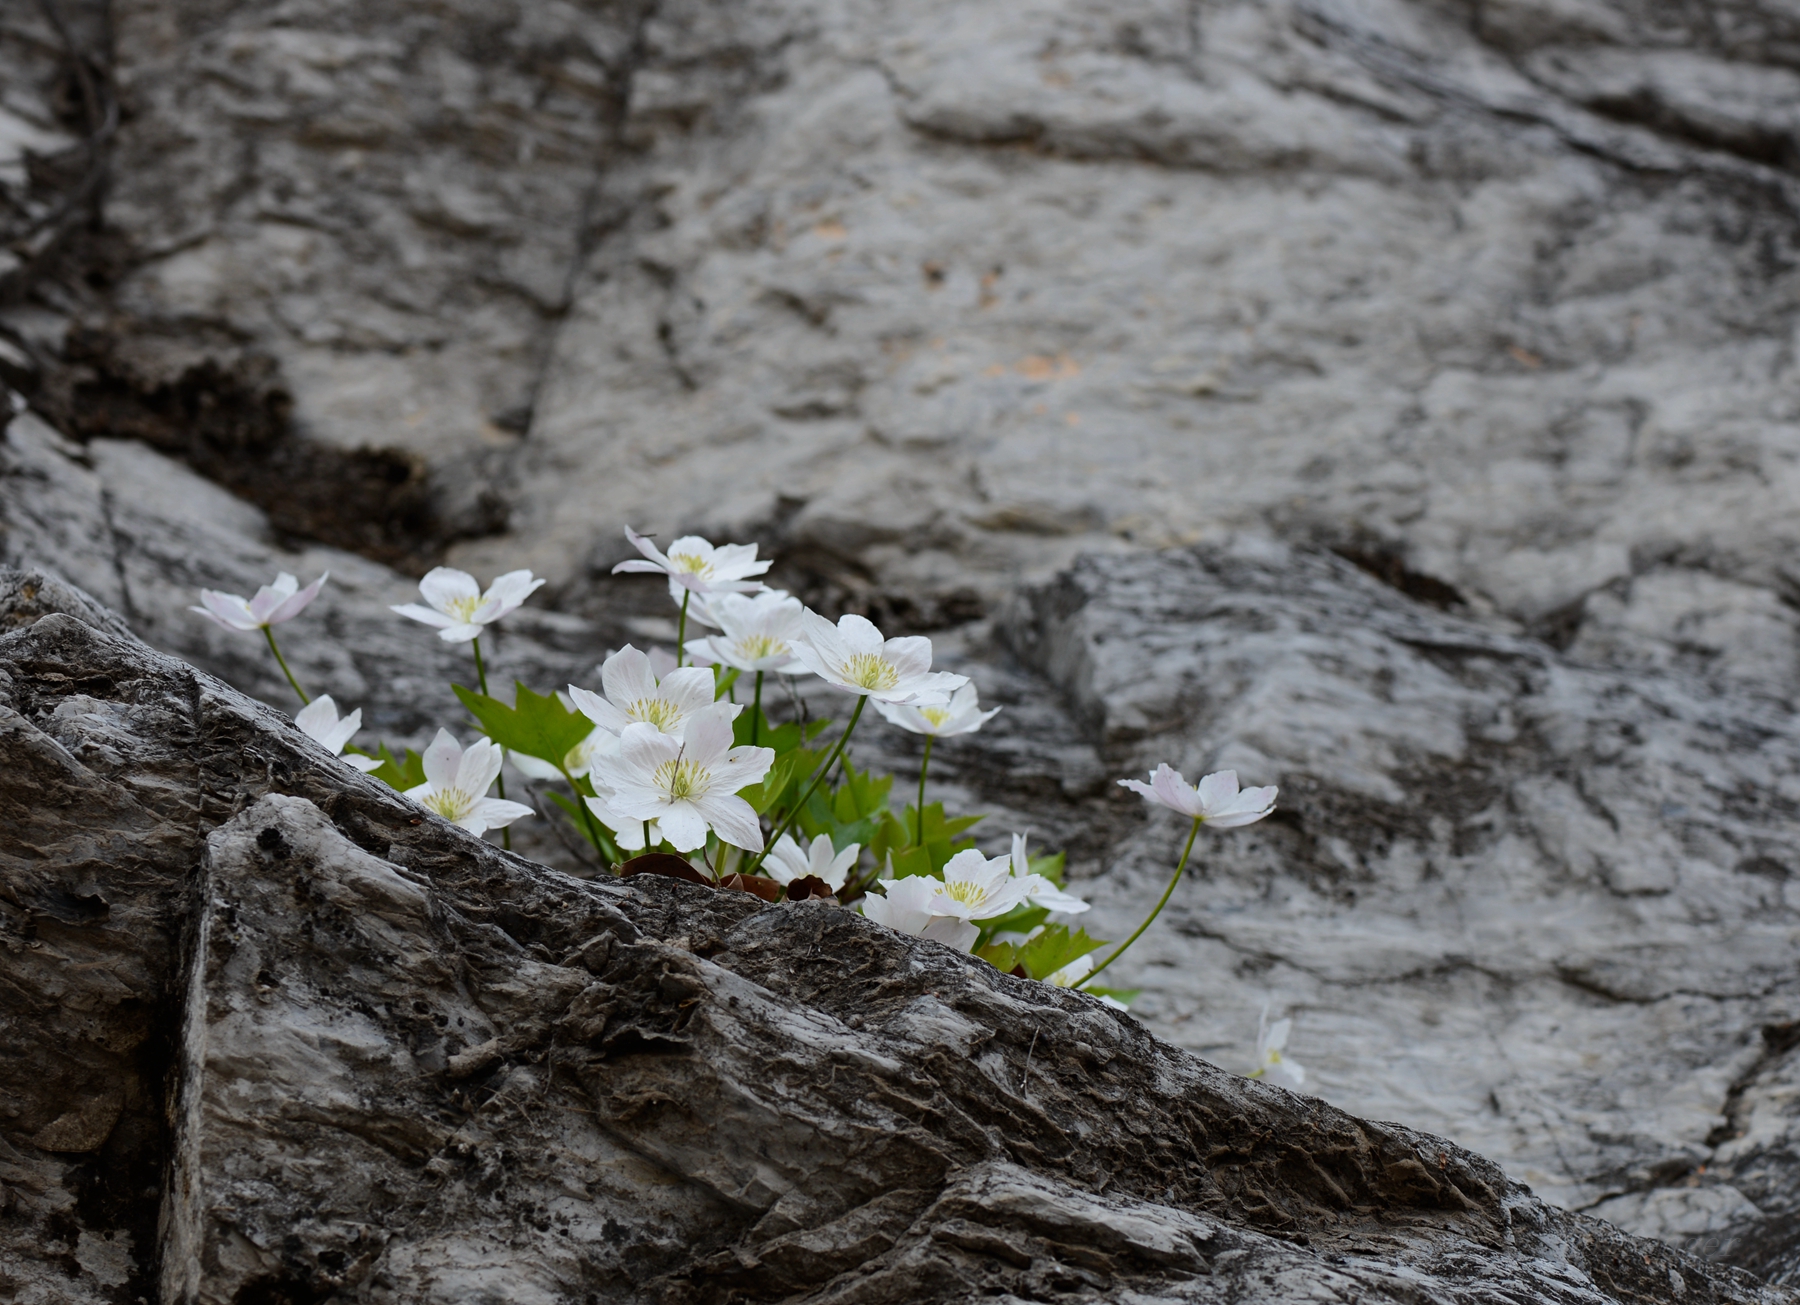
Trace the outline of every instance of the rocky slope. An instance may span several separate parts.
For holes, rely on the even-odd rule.
[[[819,903],[769,908],[748,896],[652,879],[581,881],[500,853],[335,761],[263,706],[135,641],[88,598],[41,574],[0,574],[0,728],[7,738],[0,806],[17,838],[0,856],[0,974],[14,998],[1,1012],[4,1285],[19,1302],[90,1301],[818,1300],[835,1301],[1181,1299],[1777,1302],[1789,1294],[1547,1205],[1456,1145],[1239,1078],[1165,1044],[1095,999],[1030,983]]]
[[[63,0],[0,14],[0,378],[35,405],[0,442],[0,561],[55,569],[112,606],[136,633],[274,704],[287,690],[257,650],[184,612],[201,584],[247,593],[279,567],[334,578],[293,644],[301,671],[396,741],[456,720],[442,685],[468,666],[385,611],[440,556],[489,572],[529,564],[555,581],[497,640],[497,667],[540,686],[587,679],[607,648],[672,634],[655,587],[609,580],[622,524],[760,538],[809,600],[924,629],[1007,710],[979,737],[934,759],[944,790],[1064,846],[1105,930],[1128,929],[1154,894],[1174,837],[1108,783],[1163,758],[1284,786],[1282,819],[1221,841],[1128,967],[1142,1019],[1169,1041],[1238,1069],[1263,1002],[1296,1015],[1294,1051],[1328,1101],[1472,1145],[1550,1198],[1781,1278],[1796,1272],[1792,1109],[1796,642],[1794,216],[1800,25],[1777,0],[1393,0],[1384,4],[712,2],[493,4]],[[579,874],[578,850],[541,821],[520,848]],[[871,731],[866,754],[909,764],[907,741]]]

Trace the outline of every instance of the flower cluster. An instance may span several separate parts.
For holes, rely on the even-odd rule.
[[[598,691],[575,684],[545,695],[516,682],[509,703],[490,693],[481,639],[545,583],[523,569],[500,576],[485,589],[468,573],[438,566],[418,585],[423,601],[391,609],[470,649],[477,687],[451,686],[481,736],[465,748],[443,728],[424,753],[345,750],[361,725],[360,710],[341,718],[329,695],[311,702],[281,657],[272,628],[296,615],[318,595],[326,576],[304,588],[286,573],[250,600],[203,590],[201,613],[230,630],[261,631],[304,706],[295,723],[330,755],[397,788],[425,808],[480,836],[539,813],[505,795],[506,761],[568,817],[601,861],[621,874],[662,873],[777,900],[819,900],[853,907],[873,923],[980,957],[1003,971],[1121,1003],[1133,994],[1090,986],[1148,927],[1176,889],[1203,824],[1227,830],[1260,821],[1274,809],[1275,788],[1240,789],[1234,771],[1209,774],[1193,786],[1165,763],[1146,781],[1119,782],[1193,823],[1163,899],[1125,943],[1111,947],[1079,926],[1090,905],[1065,887],[1063,855],[1032,855],[1020,833],[1004,855],[988,856],[969,832],[983,817],[951,814],[926,791],[933,747],[982,730],[1000,709],[982,710],[977,689],[965,675],[933,669],[932,641],[920,636],[890,638],[860,614],[827,619],[760,579],[771,567],[755,547],[683,536],[661,552],[648,536],[625,530],[638,554],[613,570],[662,576],[680,612],[674,654],[625,645],[600,662]],[[885,722],[922,740],[916,800],[896,807],[892,778],[856,768],[847,749],[870,703]],[[792,712],[765,707],[764,682],[773,673],[791,687],[808,678],[853,700],[843,725],[810,717],[797,693]],[[1301,1070],[1280,1057],[1290,1022],[1264,1022],[1257,1076],[1298,1086]]]

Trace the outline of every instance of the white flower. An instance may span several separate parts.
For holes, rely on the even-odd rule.
[[[612,791],[604,806],[620,820],[658,820],[664,839],[680,852],[704,846],[709,828],[724,842],[751,851],[761,851],[764,841],[756,812],[737,792],[763,779],[776,757],[772,748],[732,746],[732,704],[718,703],[687,718],[677,738],[648,723],[628,723],[621,732],[618,755],[597,757],[591,773],[596,787]]]
[[[206,616],[222,627],[233,631],[248,632],[282,623],[295,617],[312,602],[329,576],[328,571],[301,590],[294,575],[282,571],[273,584],[260,588],[254,597],[247,601],[240,596],[206,589],[200,591],[202,605],[188,609]]]
[[[975,732],[1002,709],[998,707],[985,712],[979,710],[977,687],[970,682],[954,691],[945,705],[919,705],[897,704],[877,699],[875,705],[880,714],[891,723],[913,733],[940,738]]]
[[[650,657],[628,644],[601,664],[603,695],[571,685],[567,691],[576,708],[608,734],[619,735],[632,723],[646,723],[667,734],[679,735],[686,721],[697,713],[715,706],[715,676],[709,668],[689,667],[669,671],[659,682],[654,674]],[[725,704],[734,718],[738,708]]]
[[[613,831],[616,844],[622,851],[639,852],[648,847],[658,846],[664,840],[658,820],[628,819],[617,814],[610,805],[612,794],[609,789],[597,796],[584,798],[585,803],[604,826]]]
[[[1119,784],[1141,794],[1150,801],[1220,828],[1240,827],[1261,820],[1272,812],[1278,791],[1274,786],[1247,789],[1239,792],[1236,771],[1223,771],[1207,775],[1195,786],[1189,786],[1180,774],[1165,763],[1159,765],[1148,784],[1135,780],[1118,780]]]
[[[782,671],[792,674],[804,673],[805,668],[794,661],[790,643],[798,630],[804,608],[799,601],[782,591],[770,589],[754,595],[730,593],[718,595],[699,606],[705,607],[704,619],[722,630],[722,634],[689,641],[685,648],[694,659],[729,666],[747,672]]]
[[[937,913],[933,905],[944,885],[930,876],[911,876],[900,879],[879,881],[887,896],[868,895],[863,899],[861,911],[867,918],[908,935],[932,939],[966,954],[979,937],[980,929],[962,919]]]
[[[1016,833],[1012,836],[1012,849],[1008,871],[1017,880],[1027,885],[1025,896],[1031,905],[1067,915],[1079,914],[1090,909],[1090,903],[1065,891],[1046,877],[1031,871],[1025,835]]]
[[[1096,963],[1094,955],[1090,953],[1077,958],[1046,977],[1043,981],[1057,987],[1073,988],[1092,972]],[[1099,993],[1090,993],[1106,1005],[1121,1010],[1127,1010],[1126,1004],[1113,997]]]
[[[943,880],[929,908],[934,914],[950,916],[967,921],[980,921],[1005,915],[1023,903],[1033,885],[1012,877],[1010,859],[1003,857],[990,860],[974,849],[966,849],[951,857],[943,869]]]
[[[835,625],[810,610],[803,612],[801,627],[792,644],[793,653],[805,668],[838,688],[882,702],[935,706],[947,703],[955,690],[969,683],[967,676],[931,671],[931,640],[919,636],[885,639],[877,627],[862,616],[844,615]]]
[[[861,844],[851,843],[841,852],[835,851],[829,834],[821,834],[813,840],[808,851],[803,851],[791,836],[784,833],[774,844],[763,866],[771,876],[784,886],[795,880],[809,875],[819,878],[834,892],[842,888],[860,853]]]
[[[618,563],[612,573],[629,572],[661,573],[668,576],[671,596],[678,604],[689,594],[701,597],[727,593],[751,593],[764,589],[763,583],[748,578],[767,572],[772,562],[756,560],[757,545],[729,544],[717,547],[699,536],[684,536],[674,541],[665,556],[652,542],[627,526],[625,536],[648,560],[632,559]],[[696,612],[703,604],[690,605],[690,613],[712,625],[704,612]]]
[[[507,757],[518,770],[529,778],[540,780],[554,780],[562,778],[564,767],[572,779],[587,775],[596,756],[617,752],[618,741],[616,735],[596,726],[587,737],[570,749],[562,759],[562,769],[550,761],[514,750],[508,750]]]
[[[404,793],[430,810],[477,835],[491,828],[501,828],[524,816],[536,814],[531,808],[515,802],[485,797],[501,769],[503,750],[487,738],[480,739],[464,751],[446,730],[440,729],[422,759],[427,782]]]
[[[420,581],[419,588],[430,607],[413,604],[391,606],[392,611],[439,629],[439,637],[448,642],[466,642],[478,638],[483,628],[518,608],[546,580],[533,578],[530,570],[518,570],[498,576],[484,595],[474,577],[463,571],[437,566]]]
[[[332,754],[357,769],[366,773],[378,768],[382,763],[376,758],[358,755],[343,755],[343,749],[361,727],[361,712],[358,708],[340,720],[335,703],[330,695],[322,695],[300,711],[294,718],[296,726]]]
[[[1288,1059],[1283,1054],[1293,1022],[1286,1017],[1270,1026],[1266,1004],[1259,1020],[1257,1050],[1258,1068],[1247,1077],[1258,1078],[1297,1091],[1301,1088],[1305,1080],[1305,1069],[1298,1063]]]

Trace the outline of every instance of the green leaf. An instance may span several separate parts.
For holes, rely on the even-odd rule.
[[[1050,913],[1047,908],[1022,905],[1004,916],[981,922],[980,927],[986,935],[993,936],[1003,933],[1029,934],[1046,921]]]
[[[1072,935],[1066,925],[1051,925],[1020,950],[1020,962],[1033,979],[1043,980],[1072,962],[1095,951],[1106,944],[1087,935],[1084,929],[1077,929]]]
[[[1064,886],[1066,855],[1063,851],[1052,854],[1042,854],[1028,857],[1029,870],[1044,877],[1060,888]]]
[[[744,798],[759,815],[765,813],[783,794],[792,780],[795,766],[799,754],[791,753],[784,756],[779,756],[761,782],[739,791],[738,796]]]
[[[585,739],[596,727],[586,716],[565,706],[555,694],[537,695],[521,682],[515,682],[516,705],[510,707],[496,699],[469,690],[461,686],[452,686],[457,696],[496,744],[561,766],[570,750]]]
[[[375,778],[402,792],[426,783],[421,754],[411,749],[406,749],[403,758],[396,758],[386,744],[381,743],[375,755],[384,763],[370,773]]]
[[[741,675],[739,668],[715,665],[713,669],[715,674],[715,701],[725,699]]]
[[[985,960],[1004,973],[1009,973],[1019,965],[1017,949],[1013,944],[989,944],[976,950],[973,954]]]

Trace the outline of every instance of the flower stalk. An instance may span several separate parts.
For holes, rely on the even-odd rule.
[[[923,846],[925,841],[923,837],[926,784],[926,776],[935,735],[926,734],[920,773],[916,811],[917,818],[916,845]]]
[[[835,747],[825,762],[813,775],[811,781],[782,824],[769,839],[764,849],[742,873],[749,875],[756,872],[768,855],[769,850],[782,836],[789,834],[813,794],[841,756],[848,740],[853,732],[869,699],[865,695],[860,697]]]
[[[478,633],[470,640],[480,691],[484,697],[490,697]],[[503,776],[496,775],[495,781],[497,794],[502,801],[507,797]],[[503,849],[511,851],[510,828],[503,827],[501,830]]]
[[[277,644],[273,631],[272,625],[264,625],[262,628],[271,651],[288,682],[304,706],[311,704],[311,699],[299,683],[286,662]]]
[[[1184,872],[1201,826],[1205,822],[1204,817],[1196,816],[1182,854],[1167,888],[1151,913],[1132,935],[1108,956],[1106,960],[1097,965],[1082,978],[1069,986],[1078,989],[1082,989],[1123,954],[1151,925],[1170,899]]]

